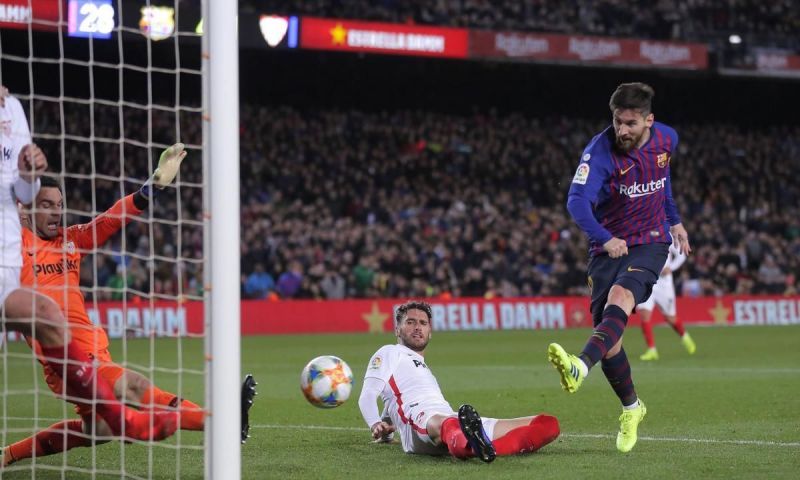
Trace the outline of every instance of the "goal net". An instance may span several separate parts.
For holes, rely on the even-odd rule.
[[[236,252],[235,266],[238,277],[238,243],[213,238],[211,181],[215,171],[204,155],[209,155],[209,99],[202,95],[208,89],[207,39],[202,38],[205,2],[177,0],[3,0],[0,4],[0,81],[23,106],[33,139],[48,157],[48,177],[57,181],[63,198],[63,215],[55,221],[38,200],[25,213],[37,238],[44,222],[57,222],[61,228],[90,223],[100,215],[136,217],[109,234],[98,226],[87,227],[78,246],[70,237],[59,244],[61,259],[50,264],[33,254],[33,278],[32,289],[47,289],[45,276],[63,278],[62,292],[53,295],[71,321],[72,337],[91,335],[95,344],[103,344],[103,334],[84,327],[76,334],[82,308],[68,295],[72,280],[84,296],[86,318],[107,333],[109,355],[120,369],[104,371],[102,353],[94,352],[97,375],[109,378],[126,403],[143,411],[179,409],[181,427],[167,440],[96,443],[98,426],[83,421],[84,434],[66,429],[81,419],[74,405],[53,393],[31,348],[14,332],[4,331],[0,400],[1,442],[5,458],[23,456],[0,470],[0,478],[190,478],[215,477],[207,463],[219,435],[208,433],[219,398],[213,392],[225,392],[237,415],[226,414],[229,424],[238,421],[239,395],[220,383],[212,358],[229,365],[230,375],[239,385],[238,296],[227,321],[236,333],[228,336],[223,356],[212,338],[212,302],[222,305],[210,295],[213,264],[209,242]],[[106,213],[115,203],[143,187],[158,165],[160,153],[175,142],[183,142],[188,153],[175,180],[162,191],[149,187],[146,206],[139,216],[123,201],[122,210]],[[238,142],[225,160],[235,164],[234,173],[238,176]],[[40,434],[56,424],[61,435]],[[227,478],[238,478],[238,459],[233,470]],[[234,213],[238,239],[238,205]],[[78,263],[72,261],[77,250],[81,254]],[[238,186],[229,192],[238,197]]]

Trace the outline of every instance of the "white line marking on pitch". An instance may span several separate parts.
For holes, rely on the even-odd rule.
[[[733,367],[680,367],[660,366],[652,366],[652,370],[647,366],[639,366],[650,371],[690,372],[699,371],[706,373],[725,373],[770,374],[791,374],[800,373],[800,369],[796,368],[749,368],[745,367],[741,368]],[[513,371],[522,370],[546,370],[550,371],[553,368],[549,365],[498,365],[476,366],[450,365],[452,366],[438,366],[439,370],[447,369],[468,370],[492,370],[496,371],[509,370]]]
[[[639,439],[647,441],[700,443],[713,444],[745,445],[764,446],[791,447],[800,447],[800,442],[787,442],[760,440],[738,440],[704,439],[673,437],[658,437],[640,436]],[[342,431],[352,431],[367,432],[367,427],[354,427],[334,426],[312,425],[290,425],[268,424],[253,424],[250,428],[261,429],[276,429],[280,428],[295,429]],[[606,434],[595,434],[567,433],[560,436],[571,438],[616,438],[616,435]],[[9,420],[35,421],[33,417],[5,417]],[[60,418],[38,417],[38,421],[53,422],[63,420]]]
[[[716,444],[746,445],[765,446],[792,447],[800,447],[800,442],[785,442],[758,440],[734,440],[702,439],[671,437],[656,437],[640,436],[639,439],[649,441],[701,443]],[[266,429],[278,429],[282,428],[293,429],[323,430],[338,431],[356,431],[368,433],[367,427],[352,427],[332,426],[310,425],[288,425],[266,424],[251,425],[251,428]],[[604,434],[567,434],[560,435],[564,437],[581,438],[616,438],[616,435]]]

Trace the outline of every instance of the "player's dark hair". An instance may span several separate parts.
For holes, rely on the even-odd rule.
[[[46,175],[40,176],[40,184],[41,188],[57,188],[61,193],[61,184],[57,177]]]
[[[619,85],[612,95],[609,102],[609,106],[612,113],[618,109],[624,110],[629,109],[637,110],[641,112],[643,116],[649,115],[652,111],[652,100],[655,95],[654,88],[644,83],[636,82],[634,83],[626,83]]]
[[[398,326],[407,316],[408,311],[412,309],[417,309],[423,311],[427,316],[429,321],[432,321],[432,312],[431,307],[428,303],[421,301],[411,300],[402,305],[397,308],[395,315],[395,322]]]

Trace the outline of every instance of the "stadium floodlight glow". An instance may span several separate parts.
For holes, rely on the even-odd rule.
[[[742,39],[739,35],[735,34],[733,34],[729,36],[729,43],[732,44],[737,45],[742,43]]]

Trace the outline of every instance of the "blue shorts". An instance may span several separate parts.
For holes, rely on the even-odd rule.
[[[629,247],[627,255],[614,259],[606,254],[596,255],[590,259],[588,269],[588,280],[591,291],[591,300],[590,309],[595,327],[600,323],[610,289],[615,284],[624,287],[633,293],[635,305],[642,303],[648,299],[652,291],[652,287],[657,281],[667,259],[670,244],[664,243],[652,243]]]

